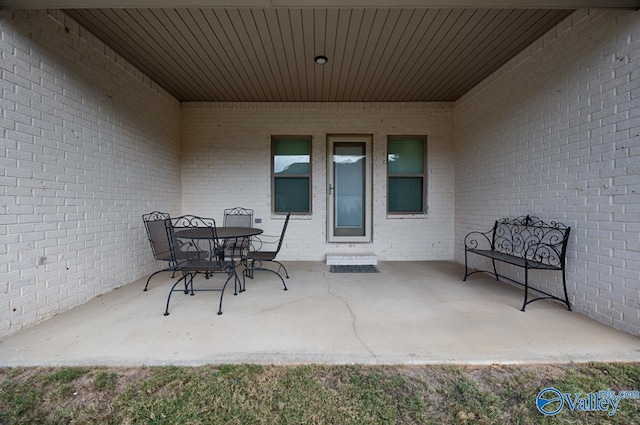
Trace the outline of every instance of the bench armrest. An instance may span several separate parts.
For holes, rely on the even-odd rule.
[[[474,231],[467,234],[464,241],[466,250],[483,249],[492,249],[492,238],[493,230],[488,230],[490,231],[484,232]]]

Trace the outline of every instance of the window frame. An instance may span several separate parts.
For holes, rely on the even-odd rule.
[[[313,210],[312,199],[312,153],[313,139],[311,135],[272,135],[271,138],[270,168],[271,172],[271,212],[275,215],[283,215],[290,212],[293,215],[299,215],[304,216],[311,215]],[[300,140],[304,139],[308,142],[309,152],[309,169],[308,174],[291,174],[276,176],[275,169],[275,154],[276,142],[280,141],[295,140]],[[286,179],[288,178],[308,178],[308,204],[309,206],[308,211],[276,211],[276,179]]]
[[[428,210],[428,205],[427,201],[428,195],[428,171],[427,162],[428,156],[427,151],[428,143],[427,145],[428,137],[425,135],[387,135],[386,158],[386,178],[387,188],[386,193],[387,197],[386,202],[386,214],[393,216],[407,216],[426,215]],[[391,174],[389,160],[391,141],[404,139],[421,139],[423,144],[422,173],[403,173]],[[390,198],[391,187],[390,180],[393,178],[406,178],[408,177],[418,177],[422,178],[422,202],[420,211],[390,211]]]

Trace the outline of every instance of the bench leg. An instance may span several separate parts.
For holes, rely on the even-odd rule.
[[[571,311],[572,311],[572,309],[569,302],[568,297],[566,282],[566,273],[563,267],[562,271],[563,285],[565,297],[565,302],[568,310]]]
[[[468,275],[467,262],[467,251],[465,247],[465,274],[463,280],[465,282]]]
[[[494,273],[495,276],[497,281],[499,281],[499,278],[497,272],[496,266],[495,259],[492,258],[493,267]]]
[[[525,310],[525,308],[528,302],[528,268],[525,267],[525,284],[524,301],[521,310],[523,313]]]

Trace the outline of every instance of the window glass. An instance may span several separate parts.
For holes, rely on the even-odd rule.
[[[275,205],[274,212],[309,212],[309,185],[308,178],[275,178]]]
[[[292,137],[281,136],[272,138],[272,210],[277,213],[310,213],[311,185],[311,141],[310,137]]]
[[[426,138],[422,137],[398,136],[389,136],[388,141],[388,151],[387,155],[388,165],[388,195],[387,204],[389,213],[424,213],[426,206],[426,176],[425,172],[426,144]]]
[[[422,192],[423,182],[422,178],[400,177],[389,177],[389,208],[390,212],[421,212],[423,203]]]
[[[389,174],[398,174],[423,173],[424,157],[424,143],[423,139],[400,139],[398,140],[389,140],[389,147],[388,161],[389,165]]]

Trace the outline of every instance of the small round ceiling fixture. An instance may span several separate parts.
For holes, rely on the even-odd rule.
[[[323,65],[327,63],[328,62],[328,58],[326,56],[322,55],[319,55],[315,57],[314,60],[316,64]]]

